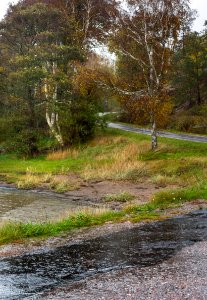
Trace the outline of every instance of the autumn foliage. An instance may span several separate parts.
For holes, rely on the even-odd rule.
[[[153,149],[157,148],[157,127],[165,127],[173,108],[172,77],[175,53],[179,53],[177,57],[187,69],[189,60],[193,63],[195,72],[200,65],[200,53],[194,52],[198,54],[199,61],[192,60],[190,51],[186,47],[188,54],[183,58],[181,54],[182,44],[181,38],[189,33],[192,16],[188,0],[126,0],[124,6],[122,1],[94,0],[23,0],[12,6],[11,4],[5,17],[0,23],[0,86],[2,93],[0,106],[4,120],[13,119],[12,124],[11,136],[13,141],[17,140],[15,147],[20,149],[20,144],[25,142],[31,146],[25,151],[32,155],[39,151],[39,142],[43,137],[55,141],[61,148],[85,140],[93,135],[97,126],[101,123],[98,114],[112,98],[118,100],[129,121],[135,123],[151,125],[153,129]],[[197,70],[196,84],[192,85],[194,92],[197,96],[197,102],[202,101],[204,84],[203,73]],[[100,43],[114,53],[115,59],[112,65],[99,54],[95,54],[97,47]],[[179,75],[183,76],[182,70],[177,70]]]

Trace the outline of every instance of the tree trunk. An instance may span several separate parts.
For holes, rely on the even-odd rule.
[[[152,148],[153,151],[157,149],[158,146],[157,135],[156,122],[154,121],[153,123],[151,136]]]
[[[201,94],[200,89],[199,74],[199,67],[197,62],[197,79],[196,77],[197,85],[197,97],[196,101],[197,103],[195,104],[200,105],[201,105]]]
[[[46,119],[49,127],[51,131],[51,132],[61,146],[62,147],[64,147],[64,143],[63,138],[61,134],[59,125],[58,120],[58,114],[56,113],[51,113],[51,117],[49,114],[48,110],[46,108]]]
[[[200,86],[198,81],[197,86],[197,102],[196,100],[197,104],[197,105],[201,105],[202,102],[201,99]]]

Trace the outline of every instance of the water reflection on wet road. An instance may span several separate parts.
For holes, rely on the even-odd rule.
[[[171,258],[184,248],[191,246],[198,242],[207,241],[207,210],[201,210],[184,216],[176,217],[165,221],[149,223],[142,226],[107,235],[83,242],[68,246],[61,247],[44,253],[37,253],[11,258],[4,258],[0,260],[0,299],[27,299],[28,295],[37,297],[42,293],[60,285],[73,282],[95,274],[123,268],[134,267],[144,268],[157,265]],[[41,295],[40,298],[29,298],[32,299],[41,299]]]

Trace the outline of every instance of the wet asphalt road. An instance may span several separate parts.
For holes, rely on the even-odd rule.
[[[171,138],[181,140],[183,140],[197,142],[207,143],[207,136],[190,135],[186,134],[179,134],[161,131],[158,131],[158,136],[167,138]],[[116,123],[108,123],[108,127],[122,130],[131,132],[140,133],[142,134],[151,135],[151,130],[147,129],[140,128],[136,128],[129,125],[125,125]]]
[[[101,299],[112,300],[130,299],[135,300],[151,299],[156,300],[173,299],[207,299],[207,210],[203,209],[186,215],[173,218],[160,222],[154,222],[118,232],[109,234],[89,240],[68,245],[44,252],[28,254],[21,256],[0,259],[0,299],[51,299],[57,300],[72,299],[97,300]]]
[[[61,300],[65,299],[76,300],[207,300],[207,242],[203,241],[182,249],[182,250],[168,260],[157,265],[144,268],[140,268],[136,267],[117,271],[113,271],[109,273],[88,278],[70,286],[65,285],[61,288],[55,290],[47,295],[47,296],[40,298],[46,300]]]

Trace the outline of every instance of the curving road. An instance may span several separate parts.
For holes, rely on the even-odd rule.
[[[194,135],[184,134],[179,134],[168,132],[162,131],[158,131],[158,136],[162,137],[175,139],[182,140],[191,141],[196,142],[207,143],[207,136]],[[139,133],[147,135],[151,135],[151,130],[142,128],[136,128],[132,126],[128,125],[120,124],[110,122],[112,123],[108,123],[108,127],[116,129],[118,129],[131,132]]]

